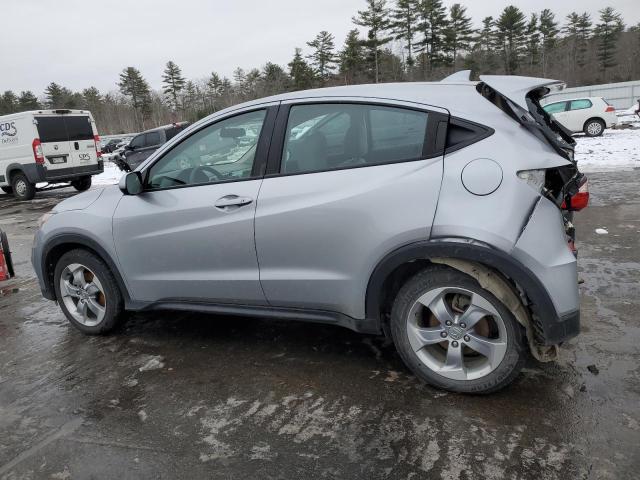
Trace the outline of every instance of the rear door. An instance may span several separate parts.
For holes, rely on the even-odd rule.
[[[582,131],[585,123],[591,116],[592,114],[593,103],[588,99],[579,99],[569,101],[569,106],[567,114],[567,128],[575,132]]]
[[[35,117],[37,124],[37,129],[43,153],[48,174],[54,177],[57,175],[64,175],[66,169],[75,167],[75,156],[71,156],[71,150],[66,127],[63,115],[40,115]]]
[[[97,164],[97,156],[94,133],[91,118],[86,115],[79,115],[72,114],[63,116],[69,141],[69,149],[72,165],[80,170],[89,168]]]
[[[355,318],[364,318],[364,300],[368,279],[378,261],[399,246],[428,239],[435,211],[443,170],[443,152],[438,147],[437,126],[445,127],[448,114],[447,110],[413,104],[372,99],[371,103],[346,98],[306,103],[286,103],[281,106],[269,156],[268,171],[261,186],[255,220],[255,234],[262,287],[270,304],[274,306],[320,309],[347,314]]]

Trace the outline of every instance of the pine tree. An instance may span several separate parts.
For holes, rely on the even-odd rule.
[[[18,104],[20,111],[37,110],[42,108],[36,96],[30,91],[22,91],[18,99]]]
[[[592,22],[588,13],[579,14],[576,12],[572,12],[565,17],[567,22],[562,31],[566,35],[565,39],[569,46],[571,67],[571,71],[574,72],[579,68],[586,66],[586,54],[588,50],[588,41],[591,35],[591,30]]]
[[[61,86],[54,82],[51,82],[45,89],[45,95],[47,102],[47,107],[52,109],[59,108],[65,108],[69,106],[69,99],[73,93],[68,89]]]
[[[313,85],[314,79],[314,74],[313,70],[304,59],[301,52],[302,52],[300,48],[296,48],[294,56],[291,62],[288,64],[289,72],[293,82],[293,90],[300,90],[309,88]]]
[[[335,69],[337,61],[335,51],[334,36],[327,31],[321,31],[312,42],[307,42],[307,45],[313,48],[313,52],[306,57],[311,60],[311,64],[314,68],[319,79],[323,82],[328,78]]]
[[[555,16],[550,9],[543,9],[540,14],[539,30],[541,35],[541,51],[542,57],[541,61],[542,67],[542,76],[545,77],[547,73],[547,65],[549,53],[555,46],[558,32],[559,32]]]
[[[389,30],[392,35],[394,40],[399,40],[404,43],[404,47],[407,51],[406,65],[407,65],[409,72],[415,63],[413,56],[414,46],[414,41],[416,33],[415,29],[418,21],[418,12],[419,0],[398,0],[395,6],[390,12]]]
[[[103,103],[102,97],[98,89],[92,86],[87,88],[82,91],[82,102],[83,106],[95,114],[101,107]]]
[[[348,34],[345,40],[344,46],[339,55],[339,64],[340,74],[343,76],[345,84],[353,84],[362,71],[365,61],[362,44],[362,42],[359,37],[359,31],[356,29],[352,29]]]
[[[449,13],[449,19],[444,30],[444,39],[445,49],[448,55],[448,61],[452,64],[455,70],[458,52],[462,50],[469,50],[474,31],[472,27],[472,19],[466,15],[466,7],[456,3],[451,6]]]
[[[538,25],[538,18],[536,14],[532,13],[526,28],[526,52],[529,62],[529,66],[532,67],[538,64],[538,59],[540,44],[540,35]]]
[[[608,69],[617,65],[616,58],[616,46],[619,35],[624,29],[624,24],[621,15],[615,11],[612,7],[607,7],[599,11],[600,15],[600,23],[597,24],[594,30],[595,35],[598,41],[598,48],[597,55],[601,69],[605,77]]]
[[[284,92],[288,90],[290,81],[289,76],[281,66],[271,62],[267,62],[263,68],[262,73],[262,77],[264,81],[265,95],[271,95]]]
[[[198,101],[199,93],[197,87],[193,81],[190,80],[185,83],[183,90],[184,92],[182,96],[182,108],[185,116],[189,121],[193,121],[197,119]]]
[[[441,0],[421,0],[419,6],[419,11],[420,17],[419,24],[419,28],[423,35],[423,38],[419,44],[419,48],[427,58],[430,74],[433,72],[434,68],[443,62],[444,56],[443,48],[444,44],[444,33],[447,26],[447,14],[446,9],[443,5]],[[423,67],[428,64],[423,57]]]
[[[496,63],[495,58],[496,41],[495,28],[495,23],[493,17],[489,16],[483,19],[481,28],[473,40],[473,54],[466,57],[465,62],[466,68],[482,73],[491,72],[495,70]]]
[[[496,23],[496,40],[498,44],[503,61],[505,74],[514,74],[518,68],[526,40],[526,18],[523,12],[515,6],[506,6]]]
[[[141,130],[144,129],[144,120],[149,116],[151,109],[151,98],[149,86],[139,71],[134,67],[126,67],[120,75],[120,79],[117,85],[124,96],[129,98],[134,111],[134,115],[137,128]]]
[[[179,109],[180,105],[179,100],[181,93],[185,87],[186,80],[182,75],[181,69],[172,61],[168,61],[162,76],[163,84],[163,92],[167,100],[168,105],[175,111]]]
[[[362,43],[368,49],[368,60],[372,62],[373,69],[373,78],[375,83],[379,83],[380,77],[380,65],[379,58],[381,48],[391,40],[390,36],[384,36],[389,27],[389,23],[388,12],[386,8],[386,0],[366,0],[367,6],[367,10],[359,10],[356,16],[352,20],[354,24],[361,26],[367,29],[367,39]]]
[[[7,89],[0,97],[0,114],[7,114],[14,113],[18,111],[18,99],[13,91]]]

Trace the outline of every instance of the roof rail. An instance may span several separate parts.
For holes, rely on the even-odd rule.
[[[471,70],[461,70],[450,75],[441,80],[441,82],[467,82],[471,80]]]

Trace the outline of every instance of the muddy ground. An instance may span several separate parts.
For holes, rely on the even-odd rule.
[[[71,188],[43,193],[30,203],[19,203],[0,193],[0,227],[8,232],[14,251],[18,277],[0,286],[0,479],[173,478],[440,478],[623,479],[640,478],[640,193],[640,171],[605,174],[591,174],[592,207],[577,216],[580,256],[583,332],[562,349],[560,362],[547,364],[531,362],[512,386],[492,396],[476,397],[449,394],[420,384],[401,363],[392,346],[382,338],[360,335],[338,327],[263,320],[166,313],[135,315],[117,334],[89,339],[72,328],[54,303],[42,299],[28,259],[37,217],[74,192]],[[605,228],[609,234],[595,234],[595,228]]]

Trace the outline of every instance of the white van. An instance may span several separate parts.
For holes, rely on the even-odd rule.
[[[100,142],[92,115],[89,111],[75,110],[38,110],[0,116],[0,189],[6,193],[13,193],[15,197],[21,200],[29,200],[34,197],[37,183],[47,183],[51,184],[68,182],[79,191],[87,190],[91,185],[91,175],[103,172],[103,162],[101,158]]]

